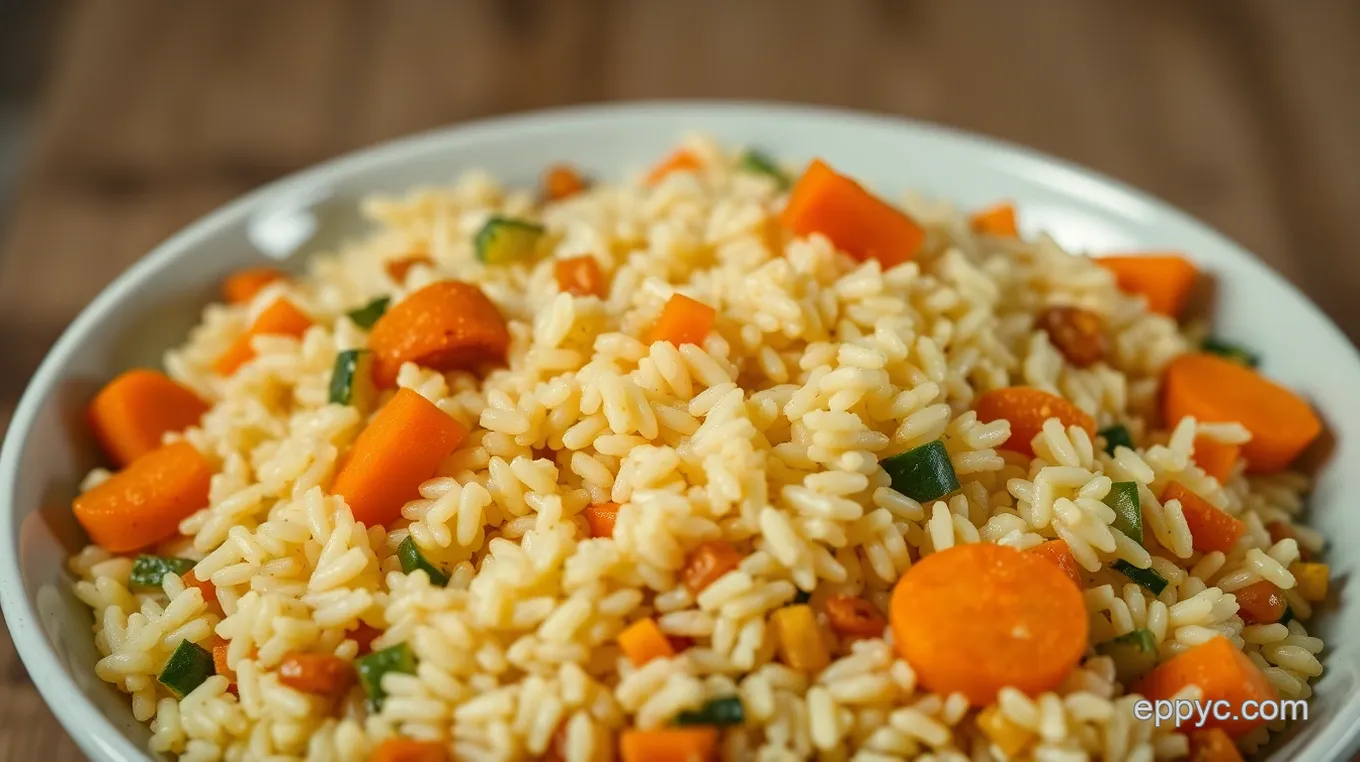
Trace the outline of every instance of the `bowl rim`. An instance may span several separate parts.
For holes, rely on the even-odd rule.
[[[312,187],[330,177],[351,175],[446,145],[481,140],[496,132],[513,141],[569,123],[596,124],[658,117],[701,119],[703,115],[764,119],[775,125],[782,120],[834,121],[862,129],[893,130],[983,153],[1022,172],[1030,181],[1070,194],[1076,186],[1122,217],[1137,209],[1155,215],[1208,240],[1235,259],[1236,265],[1294,297],[1330,341],[1348,348],[1350,363],[1360,367],[1360,353],[1326,313],[1283,276],[1224,234],[1160,198],[1093,169],[1009,141],[953,127],[906,117],[837,107],[768,100],[664,99],[626,101],[520,111],[433,128],[350,151],[283,176],[209,211],[155,246],[106,285],[78,314],[49,349],[19,399],[0,450],[0,527],[13,525],[22,442],[27,441],[46,394],[59,379],[61,369],[93,325],[138,289],[139,284],[234,220],[276,194]],[[39,624],[34,602],[23,591],[17,533],[0,541],[0,606],[20,658],[49,709],[80,748],[96,758],[123,762],[151,760],[147,750],[130,741],[90,700],[58,660]],[[1360,730],[1360,695],[1353,694],[1338,706],[1337,712],[1305,747],[1317,759],[1342,759],[1356,748]]]

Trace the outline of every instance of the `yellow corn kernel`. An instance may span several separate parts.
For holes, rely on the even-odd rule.
[[[1295,591],[1305,600],[1311,602],[1319,602],[1324,600],[1327,595],[1330,570],[1327,564],[1311,562],[1294,562],[1289,567],[1290,573],[1295,577],[1296,583]]]
[[[1032,739],[1032,732],[1016,724],[1002,714],[998,706],[992,705],[980,712],[977,718],[977,724],[996,746],[1008,758],[1015,758],[1027,747]]]
[[[794,605],[777,610],[772,616],[772,623],[777,638],[778,648],[782,661],[791,668],[807,672],[817,672],[827,666],[830,660],[829,652],[823,640],[821,632],[812,609],[806,605]]]

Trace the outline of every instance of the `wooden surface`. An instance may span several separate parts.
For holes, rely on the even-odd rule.
[[[1083,0],[893,2],[889,0],[742,0],[340,1],[72,1],[61,19],[34,148],[0,256],[0,428],[41,355],[83,304],[146,250],[195,217],[269,179],[347,150],[406,133],[495,113],[589,101],[666,97],[764,98],[825,103],[918,117],[1002,137],[1100,169],[1177,204],[1237,239],[1313,297],[1354,339],[1360,336],[1360,222],[1360,3],[1343,0],[1094,2]],[[0,638],[0,760],[73,760],[81,758],[37,698],[7,640]]]

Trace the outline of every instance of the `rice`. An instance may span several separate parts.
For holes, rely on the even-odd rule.
[[[770,232],[784,196],[768,178],[740,170],[735,156],[699,137],[686,144],[703,166],[647,186],[634,179],[541,206],[529,191],[504,189],[485,174],[364,203],[373,232],[311,262],[307,275],[270,285],[246,305],[210,305],[185,345],[166,353],[167,372],[213,404],[200,423],[181,434],[214,464],[209,503],[154,553],[190,558],[194,576],[216,586],[216,601],[170,574],[158,590],[131,586],[131,562],[92,546],[70,559],[76,595],[95,612],[96,675],[129,695],[134,715],[152,726],[151,749],[187,760],[361,760],[393,736],[438,742],[456,759],[608,761],[623,730],[658,728],[716,698],[739,697],[746,721],[721,732],[722,759],[979,760],[996,748],[964,695],[930,693],[884,634],[851,638],[824,629],[830,664],[809,673],[782,664],[773,614],[806,594],[816,610],[835,594],[862,597],[884,612],[895,582],[924,556],[979,541],[1026,549],[1060,537],[1086,573],[1092,644],[1145,628],[1166,658],[1223,635],[1255,661],[1284,698],[1306,698],[1322,667],[1290,566],[1322,539],[1295,522],[1308,481],[1296,475],[1247,476],[1238,469],[1221,483],[1194,462],[1197,436],[1236,446],[1251,436],[1241,424],[1182,420],[1169,432],[1154,428],[1160,371],[1188,345],[1175,323],[1119,291],[1107,271],[1041,237],[1027,241],[974,234],[963,214],[941,202],[909,198],[904,205],[928,231],[922,255],[890,269],[838,253],[821,234],[784,241]],[[477,284],[508,321],[509,365],[482,376],[404,365],[396,382],[428,399],[471,432],[387,527],[365,527],[326,486],[366,420],[357,408],[326,403],[336,353],[366,346],[367,333],[344,314],[382,295],[398,301],[428,284],[451,277]],[[993,709],[1026,740],[1020,757],[1042,760],[1179,758],[1188,752],[1184,737],[1136,718],[1110,658],[1090,654],[1057,689],[1033,696],[1003,688]],[[1011,424],[980,421],[972,403],[986,390],[1025,384],[1065,397],[1103,426],[1124,422],[1143,446],[1106,453],[1084,428],[1049,419],[1031,443],[1034,458],[1007,449]],[[357,688],[336,698],[311,695],[280,680],[280,664],[295,651],[356,659],[362,630],[376,633],[373,649],[408,645],[417,669],[385,676],[380,710]],[[961,488],[938,500],[918,501],[893,489],[880,459],[942,438]],[[1106,361],[1079,369],[1033,324],[1036,313],[1058,303],[1099,313],[1111,340]],[[471,238],[492,214],[536,218],[552,233],[552,252],[526,262],[488,266],[475,258]],[[301,337],[258,337],[255,358],[227,378],[210,366],[262,308],[286,296],[315,322]],[[1174,480],[1246,524],[1245,538],[1228,552],[1196,552],[1183,505],[1156,497]],[[156,679],[179,642],[223,643],[231,675],[214,675],[180,698]],[[677,292],[717,309],[717,326],[700,345],[639,340]],[[635,665],[619,650],[618,633],[649,616],[663,634],[693,642],[675,655]],[[1263,579],[1282,589],[1297,618],[1287,624],[1244,624],[1235,593]],[[743,561],[696,594],[681,581],[695,547],[719,539],[739,548]],[[555,259],[591,255],[612,283],[603,299],[559,293],[553,277]],[[1123,535],[1104,500],[1117,480],[1136,483],[1154,552]],[[423,571],[404,574],[397,548],[407,539],[450,579],[442,588]],[[1156,595],[1110,568],[1116,560],[1163,575],[1168,586]],[[620,503],[612,537],[591,538],[589,506]],[[395,282],[384,264],[415,253],[429,257]],[[1294,533],[1276,543],[1266,529],[1277,521]],[[101,468],[85,479],[86,490],[109,477]],[[1265,740],[1264,730],[1241,741],[1248,751]]]

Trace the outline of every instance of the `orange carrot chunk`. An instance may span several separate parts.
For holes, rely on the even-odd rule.
[[[332,492],[344,498],[356,520],[368,526],[386,525],[400,517],[402,505],[417,497],[419,485],[433,476],[437,468],[457,447],[468,433],[463,426],[416,392],[402,387],[384,406],[355,440],[335,478]]]
[[[887,620],[871,602],[862,598],[846,595],[837,595],[827,599],[825,609],[829,626],[836,634],[863,637],[881,637],[887,625]]]
[[[393,306],[374,324],[369,336],[369,348],[374,354],[374,381],[381,389],[395,386],[397,375],[403,363],[409,362],[439,371],[470,369],[486,362],[504,363],[510,340],[506,324],[497,307],[475,285],[451,280],[431,284],[411,294]]]
[[[1189,753],[1188,762],[1243,762],[1243,757],[1230,736],[1220,728],[1211,728],[1204,730],[1195,730],[1189,733]]]
[[[675,652],[671,644],[651,618],[645,618],[636,621],[621,632],[617,639],[621,650],[635,666],[641,666],[655,658],[675,656]]]
[[[554,270],[555,279],[560,291],[579,296],[594,296],[602,298],[606,295],[606,286],[603,274],[597,261],[590,254],[560,260],[555,263]]]
[[[1179,500],[1188,528],[1191,532],[1193,549],[1206,553],[1216,550],[1226,553],[1230,552],[1245,531],[1245,523],[1219,509],[1179,482],[1170,482],[1163,490],[1160,498],[1163,503],[1173,499]]]
[[[1054,688],[1068,676],[1087,648],[1088,622],[1083,595],[1060,568],[1039,555],[989,543],[960,545],[928,555],[910,568],[897,584],[890,603],[890,618],[897,650],[910,663],[924,687],[940,694],[961,691],[974,707],[995,703],[998,689],[1010,685],[1032,696]]]
[[[702,163],[696,155],[686,149],[680,149],[673,153],[661,162],[653,167],[645,178],[645,185],[654,186],[671,173],[679,171],[696,171],[702,167]]]
[[[1231,475],[1239,457],[1241,449],[1239,445],[1223,443],[1208,436],[1200,435],[1194,439],[1194,460],[1197,465],[1220,482],[1224,483]]]
[[[372,642],[381,635],[381,631],[365,623],[361,622],[352,630],[347,632],[348,638],[356,642],[358,655],[362,656],[372,651]]]
[[[1202,422],[1240,422],[1253,436],[1240,448],[1249,473],[1273,473],[1287,467],[1322,431],[1322,423],[1307,402],[1289,390],[1272,382],[1251,369],[1221,357],[1209,354],[1184,354],[1172,361],[1165,371],[1162,402],[1163,420],[1173,423],[1188,415]]]
[[[716,318],[716,312],[712,307],[680,294],[673,294],[663,307],[662,311],[648,332],[645,343],[650,344],[660,341],[667,341],[677,346],[688,344],[700,345],[711,330]]]
[[[978,233],[1002,237],[1018,237],[1018,232],[1015,209],[1011,203],[1002,203],[978,212],[971,216],[970,221],[971,228]]]
[[[227,277],[222,286],[223,297],[229,304],[239,304],[249,302],[262,290],[268,285],[286,277],[283,272],[273,267],[262,266],[241,270]]]
[[[725,541],[717,540],[701,543],[689,554],[687,562],[680,575],[683,583],[692,592],[697,594],[724,575],[737,568],[743,558],[741,554],[732,544]]]
[[[1080,588],[1083,580],[1083,571],[1065,540],[1059,539],[1047,541],[1029,549],[1030,553],[1043,558],[1055,564]]]
[[[1130,294],[1143,296],[1147,300],[1148,310],[1172,317],[1179,317],[1198,279],[1198,270],[1192,263],[1175,254],[1141,256],[1135,255],[1120,255],[1099,257],[1094,261],[1114,273],[1118,289]]]
[[[418,740],[391,736],[376,747],[369,758],[369,762],[450,762],[451,758],[447,746],[442,742]]]
[[[544,172],[543,183],[544,196],[551,201],[559,201],[575,195],[586,189],[589,185],[586,179],[572,166],[565,164],[558,164],[550,167]]]
[[[801,237],[819,233],[827,237],[835,246],[857,260],[877,259],[886,269],[910,260],[919,253],[925,237],[924,229],[902,211],[875,196],[850,178],[838,174],[821,160],[814,160],[793,188],[780,218],[784,227]]]
[[[1264,719],[1242,719],[1242,704],[1248,701],[1260,702],[1278,700],[1277,692],[1266,677],[1247,656],[1228,640],[1220,636],[1194,647],[1158,665],[1135,686],[1134,692],[1154,701],[1170,699],[1188,685],[1198,685],[1206,702],[1227,701],[1236,719],[1220,719],[1210,715],[1204,727],[1219,727],[1233,737],[1239,737],[1264,723]]]
[[[220,639],[216,639],[212,645],[211,651],[213,659],[215,673],[226,677],[233,683],[236,681],[234,671],[230,668],[227,658],[229,645],[227,641]]]
[[[121,374],[103,388],[89,405],[88,417],[93,433],[113,465],[121,467],[161,445],[164,433],[180,431],[197,423],[210,406],[194,393],[158,372],[144,369],[135,369]]]
[[[286,299],[282,298],[276,300],[258,316],[249,329],[239,337],[214,363],[214,370],[221,375],[228,376],[235,372],[239,367],[254,357],[256,353],[251,345],[253,337],[260,335],[281,335],[301,337],[312,324],[311,320]]]
[[[404,283],[406,276],[412,268],[418,265],[424,265],[428,266],[433,264],[433,260],[429,255],[419,254],[401,258],[387,262],[384,268],[391,279],[398,284]]]
[[[280,664],[278,672],[280,682],[302,692],[326,696],[342,695],[353,685],[356,678],[355,669],[351,663],[335,655],[298,652],[293,652],[285,655]]]
[[[987,422],[1003,419],[1010,421],[1011,433],[1003,448],[1033,457],[1032,439],[1042,431],[1043,423],[1050,418],[1056,418],[1065,426],[1080,426],[1092,437],[1096,436],[1094,419],[1072,403],[1062,398],[1037,389],[1026,387],[1009,387],[986,392],[979,397],[975,408],[980,421]]]
[[[180,577],[186,587],[194,587],[200,590],[203,599],[211,609],[220,609],[220,604],[218,600],[216,586],[209,580],[200,580],[194,572],[191,570]]]
[[[1235,591],[1235,596],[1239,606],[1239,615],[1247,624],[1268,624],[1278,622],[1287,607],[1287,602],[1279,588],[1268,581],[1263,580]]]
[[[209,483],[213,470],[201,454],[188,442],[178,441],[161,447],[142,456],[101,484],[80,495],[73,502],[74,514],[96,545],[115,553],[131,552],[157,543],[176,535],[180,521],[208,503]]]
[[[585,517],[589,526],[592,538],[612,538],[619,508],[618,503],[607,502],[588,506],[584,511]]]
[[[647,730],[629,729],[622,732],[619,745],[622,762],[712,762],[717,759],[718,731],[716,727],[708,726]]]

